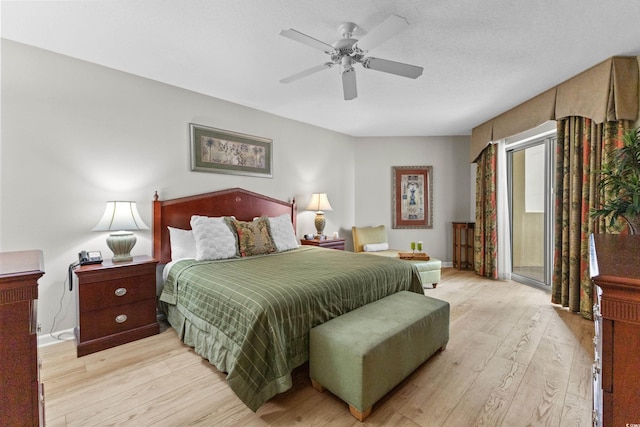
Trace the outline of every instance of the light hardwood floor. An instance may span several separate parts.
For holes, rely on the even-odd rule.
[[[292,389],[273,398],[255,413],[246,408],[226,385],[225,376],[179,341],[171,328],[166,328],[159,335],[76,359],[74,341],[45,347],[40,351],[46,403],[46,421],[48,426],[156,425],[160,426],[211,425],[284,426],[293,425],[340,426],[376,425],[411,426],[572,426],[587,426],[591,424],[591,376],[593,323],[549,303],[550,297],[546,291],[509,281],[484,280],[471,272],[443,269],[443,279],[436,289],[425,289],[427,295],[449,301],[451,305],[450,340],[446,350],[435,355],[374,406],[373,414],[362,424],[350,415],[347,405],[328,392],[320,393],[312,388],[306,366],[295,369]]]

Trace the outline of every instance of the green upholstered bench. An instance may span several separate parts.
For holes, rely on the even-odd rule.
[[[362,422],[371,412],[373,404],[390,391],[437,351],[445,348],[449,338],[449,303],[409,291],[402,291],[366,305],[331,320],[310,330],[310,346],[309,371],[313,387],[321,391],[327,389],[347,403],[353,416]]]
[[[367,245],[374,244],[387,243],[387,235],[385,225],[381,225],[376,227],[352,227],[352,235],[354,246],[354,252],[361,252],[369,254],[392,257],[397,257],[401,251],[394,249],[379,250],[369,252],[365,250]],[[432,257],[429,261],[410,260],[406,261],[416,265],[423,286],[430,284],[435,288],[441,278],[441,261]]]

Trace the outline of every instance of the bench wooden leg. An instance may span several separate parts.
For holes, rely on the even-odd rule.
[[[437,283],[433,283],[432,286],[434,289],[437,287]]]
[[[319,383],[316,380],[312,379],[311,378],[312,386],[313,388],[320,392],[324,392],[324,387]]]
[[[363,421],[370,415],[372,411],[372,407],[370,407],[366,410],[365,411],[361,412],[353,406],[349,405],[349,409],[351,414],[357,419],[362,422]]]

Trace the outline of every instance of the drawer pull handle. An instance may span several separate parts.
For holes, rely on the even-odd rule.
[[[119,314],[121,315],[116,316],[115,321],[120,324],[126,322],[127,318],[127,315],[123,314]]]
[[[119,297],[120,297],[124,296],[127,292],[127,289],[125,288],[117,288],[115,291],[115,295]]]

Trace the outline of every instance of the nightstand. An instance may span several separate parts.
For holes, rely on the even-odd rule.
[[[322,240],[314,239],[313,240],[301,239],[301,245],[307,245],[316,246],[326,248],[340,250],[344,250],[345,246],[345,239],[326,239]]]
[[[157,261],[148,256],[135,256],[132,261],[115,263],[107,259],[101,264],[87,265],[76,268],[74,272],[77,277],[78,298],[77,315],[78,325],[75,330],[77,345],[77,357],[82,356],[160,333],[156,310],[156,269]]]

